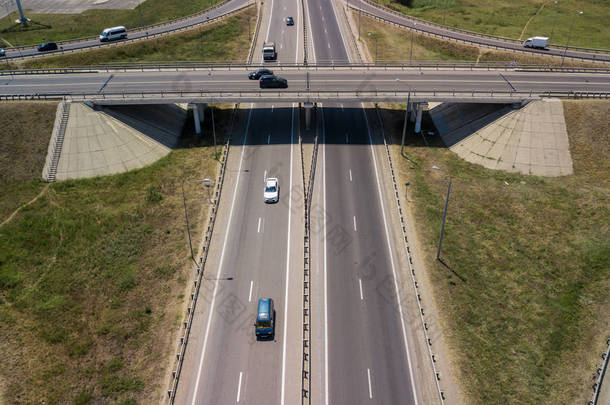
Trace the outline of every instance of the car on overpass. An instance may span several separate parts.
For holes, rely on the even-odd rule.
[[[6,53],[4,49],[2,49],[4,48],[0,49],[0,57],[5,57],[6,55]]]
[[[279,192],[280,188],[278,179],[270,177],[265,180],[264,197],[264,203],[277,203],[279,200]]]
[[[248,76],[249,80],[257,80],[266,75],[273,75],[273,71],[268,69],[262,68],[256,71],[250,72]]]
[[[272,75],[265,75],[260,78],[259,83],[260,88],[286,88],[288,87],[286,79],[278,76]]]

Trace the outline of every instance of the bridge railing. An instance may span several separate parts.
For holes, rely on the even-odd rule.
[[[363,90],[359,91],[345,90],[282,90],[278,91],[270,90],[226,91],[135,91],[96,93],[73,93],[69,94],[58,92],[24,94],[16,95],[0,95],[0,100],[35,100],[64,99],[74,102],[92,101],[101,104],[144,104],[182,102],[205,102],[212,103],[246,101],[259,102],[266,102],[270,100],[283,100],[287,102],[302,101],[340,100],[369,101],[405,101],[410,94],[410,100],[421,101],[434,101],[457,100],[464,102],[480,102],[485,99],[487,102],[510,103],[542,98],[591,99],[610,99],[610,92],[575,91],[571,90],[561,91],[535,91],[459,90],[439,90],[433,89],[419,90],[415,89],[405,90]]]
[[[368,70],[425,69],[448,70],[492,70],[570,72],[595,73],[610,73],[610,67],[559,67],[550,65],[530,64],[520,64],[513,62],[471,62],[449,61],[377,61],[377,63],[356,63],[329,61],[319,61],[315,64],[289,63],[245,63],[241,61],[205,62],[194,61],[172,62],[155,61],[148,63],[139,62],[113,63],[84,66],[76,66],[61,68],[46,68],[36,69],[0,70],[0,76],[11,75],[86,73],[127,71],[162,71],[166,70],[183,71],[206,70],[210,71],[219,70],[255,70],[261,67],[266,67],[281,71],[288,70],[335,70],[339,69],[356,70],[364,69]]]

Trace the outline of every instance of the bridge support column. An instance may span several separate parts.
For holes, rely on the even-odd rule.
[[[415,126],[415,133],[420,133],[421,131],[421,123],[423,111],[424,106],[427,106],[427,103],[418,103],[417,110],[417,114]]]
[[[409,114],[411,122],[415,122],[416,118],[416,112],[418,108],[419,104],[420,103],[411,102],[410,114]]]
[[[189,103],[187,107],[193,111],[193,116],[195,127],[195,131],[197,135],[201,134],[201,124],[203,121],[204,111],[203,113],[204,104],[198,103]]]
[[[309,102],[305,102],[304,104],[305,110],[305,117],[306,129],[309,130],[311,122],[311,112],[313,107],[313,103]]]

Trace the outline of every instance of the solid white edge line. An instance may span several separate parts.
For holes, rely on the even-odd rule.
[[[337,23],[337,27],[340,33],[346,54],[348,58],[348,61],[352,62],[351,53],[349,50],[350,48],[348,47],[347,42],[344,36],[343,31],[339,22],[339,17],[338,19],[337,13],[335,9],[335,2],[332,0],[330,0],[331,6],[332,9],[334,14],[336,23]]]
[[[213,312],[218,286],[218,282],[220,278],[228,237],[233,216],[232,216],[238,189],[245,148],[253,107],[253,102],[251,104],[242,145],[242,151],[240,157],[240,161],[237,178],[230,210],[228,223],[226,229],[225,237],[223,243],[220,260],[216,276],[212,300],[209,311],[209,313],[201,356],[195,385],[193,393],[192,405],[196,405],[197,394],[206,350]]]
[[[253,289],[253,280],[251,280],[249,293],[249,297],[248,301],[251,302],[252,295]]]
[[[388,248],[393,275],[398,307],[400,316],[404,343],[408,364],[413,395],[414,404],[417,405],[418,403],[413,371],[410,355],[407,336],[406,332],[404,316],[401,304],[400,292],[398,284],[397,277],[391,245],[385,210],[383,201],[379,176],[371,132],[369,123],[363,103],[361,103],[363,114],[365,118],[370,144],[370,148],[373,160],[378,191],[378,195],[380,206],[381,206],[387,245]]]
[[[285,401],[285,391],[286,369],[286,354],[287,342],[288,304],[290,268],[290,246],[291,224],[291,212],[293,171],[294,120],[294,103],[292,104],[291,123],[291,136],[290,159],[290,191],[289,196],[288,219],[287,245],[286,268],[285,292],[284,307],[284,322],[283,343],[282,366],[281,400],[280,404],[284,405]]]
[[[271,24],[273,13],[273,0],[271,0],[271,10],[268,24],[268,28],[266,36],[265,42],[269,42],[269,38],[270,28],[272,24]]]
[[[243,372],[240,371],[239,376],[238,386],[236,402],[240,402],[241,387],[242,379]]]
[[[359,283],[360,293],[360,297],[362,301],[363,299],[363,292],[362,281],[360,277],[359,279]]]
[[[323,206],[324,212],[323,221],[324,237],[323,260],[324,290],[324,351],[325,373],[324,371],[325,379],[325,405],[329,404],[328,361],[328,320],[327,297],[327,237],[326,239],[327,231],[327,218],[326,195],[326,154],[325,150],[326,148],[324,116],[324,111],[322,107],[322,126],[323,164],[324,168],[323,173]]]
[[[369,398],[371,399],[373,398],[372,391],[371,377],[370,370],[368,367],[367,369],[368,382],[369,394]]]

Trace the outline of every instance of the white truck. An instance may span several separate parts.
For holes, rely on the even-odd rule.
[[[533,37],[529,38],[523,42],[523,46],[526,47],[540,49],[546,49],[548,42],[549,38],[547,37],[543,37],[535,36],[537,37]]]
[[[277,55],[275,47],[275,44],[272,42],[268,43],[264,43],[263,48],[263,60],[266,61],[271,60],[275,60],[277,59]]]

